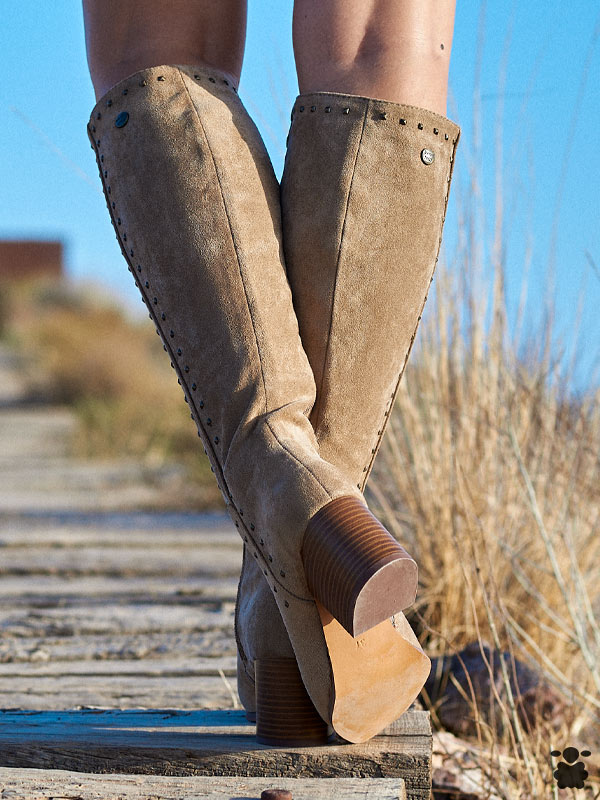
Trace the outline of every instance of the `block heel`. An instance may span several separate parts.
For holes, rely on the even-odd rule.
[[[256,686],[256,738],[259,743],[276,746],[316,746],[327,744],[329,738],[333,733],[333,729],[324,722],[317,712],[305,688],[295,658],[266,658],[254,660]]]
[[[359,499],[349,496],[334,499],[313,516],[307,527],[302,544],[302,556],[308,587],[315,597],[353,637],[358,637],[381,622],[411,605],[415,601],[418,579],[417,564]]]

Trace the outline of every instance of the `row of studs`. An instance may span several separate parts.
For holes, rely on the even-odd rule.
[[[377,432],[377,440],[374,446],[371,450],[371,458],[369,462],[363,469],[364,476],[362,482],[356,485],[359,490],[363,491],[372,467],[390,416],[400,383],[403,374],[408,360],[422,315],[428,296],[428,289],[422,304],[420,313],[417,320],[404,361],[397,380],[394,392],[392,393],[389,404],[384,413],[384,417],[379,430]],[[433,281],[435,269],[439,259],[439,252],[441,247],[443,228],[449,195],[452,171],[452,166],[456,149],[457,139],[453,141],[453,148],[452,153],[449,158],[449,164],[444,201],[444,210],[441,219],[439,237],[436,256],[430,278],[429,287]]]
[[[209,76],[208,78],[209,82],[214,83],[221,82],[230,88],[235,94],[238,91],[236,86],[226,79],[221,79],[217,80],[215,77]],[[140,80],[136,86],[143,87],[147,87],[149,82],[145,79]],[[123,89],[121,93],[122,96],[127,96],[133,85]],[[106,107],[109,108],[113,105],[113,98],[108,98],[105,102]],[[160,75],[156,77],[157,81],[161,82],[166,80],[165,76]],[[194,79],[200,81],[204,76],[194,73]],[[100,110],[96,115],[96,119],[100,120],[102,117]],[[95,128],[91,129],[95,132]]]
[[[127,241],[127,234],[124,230],[121,234],[121,247],[128,263],[128,269],[133,274],[136,287],[140,290],[142,302],[150,309],[150,305],[132,266],[129,262],[126,251],[122,243]],[[164,335],[161,331],[153,314],[149,310],[149,317],[155,324],[156,333],[163,339],[163,350],[173,357],[173,353],[167,346]],[[244,513],[242,509],[236,509],[229,492],[220,487],[225,499],[226,505],[232,507],[242,518]],[[199,427],[197,435],[201,438],[203,432],[205,437],[209,439],[208,433],[204,430],[201,417],[198,413],[196,418],[192,412],[191,417]],[[118,228],[122,225],[122,219],[111,214],[111,218],[116,224],[117,230],[116,235],[119,242]],[[183,387],[185,403],[190,404],[184,388],[188,388],[178,376],[178,384]],[[107,204],[110,203],[110,209],[116,212],[116,203],[107,199]],[[112,195],[111,186],[103,181],[107,194]],[[208,416],[205,421],[206,426],[212,426],[212,419]],[[200,409],[204,409],[204,402],[201,398],[197,404]],[[167,321],[166,313],[161,311],[161,321]],[[144,286],[146,290],[150,288],[149,280],[144,280]],[[195,392],[198,384],[191,382],[191,390]],[[156,307],[159,303],[158,298],[154,296],[152,302]],[[188,374],[190,370],[188,365],[184,365],[183,372]],[[108,179],[108,171],[101,169],[104,178]],[[176,351],[177,356],[183,355],[182,349],[178,347]],[[175,333],[171,328],[169,334],[169,338],[175,338]],[[285,578],[286,574],[284,570],[280,568],[280,577]],[[134,249],[129,248],[129,256],[134,258]],[[219,436],[214,436],[214,443],[219,445]],[[138,263],[137,268],[138,273],[142,273],[142,266]],[[243,538],[245,542],[249,542],[249,537],[246,533]],[[267,554],[269,562],[273,562],[272,554]],[[240,525],[238,521],[234,520],[235,527],[239,529]],[[260,545],[264,548],[265,542],[261,536]],[[100,154],[100,161],[104,164],[104,154]],[[250,530],[255,531],[254,523],[250,523]],[[100,147],[102,140],[98,139],[95,144]],[[175,369],[175,365],[171,359],[170,364],[171,368]],[[258,551],[254,550],[253,555],[258,559]],[[277,587],[273,583],[273,591],[277,593]],[[289,608],[289,601],[285,600],[285,606]],[[264,576],[268,576],[267,570],[263,569]],[[211,471],[216,475],[215,470],[211,464]],[[204,447],[204,453],[208,455],[206,447]],[[92,126],[92,131],[96,132],[95,126]],[[257,544],[252,540],[255,546]]]
[[[306,107],[301,105],[297,108],[292,109],[291,116],[291,120],[293,121],[296,110],[300,112],[304,112]],[[375,119],[384,120],[388,120],[388,112],[379,112]],[[348,107],[339,107],[335,110],[339,110],[344,114],[349,114],[351,109]],[[409,124],[406,118],[401,117],[397,120],[399,124],[404,126]],[[334,110],[332,106],[328,105],[323,108],[324,113],[330,113]],[[438,127],[432,127],[432,131],[434,135],[439,135],[440,131]],[[417,123],[417,127],[420,131],[425,129],[423,123],[419,121]],[[310,105],[310,112],[317,112],[317,106],[315,105]],[[449,141],[449,134],[444,132],[444,139]],[[456,140],[452,140],[452,144],[456,144]]]

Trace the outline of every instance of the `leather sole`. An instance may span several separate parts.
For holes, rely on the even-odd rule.
[[[303,539],[302,556],[308,587],[314,596],[346,630],[353,637],[359,637],[375,626],[411,605],[416,597],[418,578],[417,564],[359,499],[349,496],[335,499],[323,507],[310,520]]]

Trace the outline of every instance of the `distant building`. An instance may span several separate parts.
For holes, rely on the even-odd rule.
[[[63,244],[59,241],[13,240],[0,240],[0,282],[4,280],[26,279],[37,277],[61,278],[64,274],[63,265]]]

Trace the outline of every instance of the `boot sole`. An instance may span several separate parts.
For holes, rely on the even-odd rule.
[[[402,633],[397,630],[388,618],[358,639],[353,638],[317,600],[332,669],[333,707],[331,713],[332,726],[328,726],[319,716],[306,691],[295,659],[289,658],[255,660],[256,711],[246,711],[247,718],[257,724],[257,739],[259,743],[274,746],[322,746],[340,738],[351,743],[366,742],[403,714],[418,695],[430,672],[431,663],[405,620]]]
[[[317,601],[318,608],[328,649],[332,671],[334,697],[331,722],[337,735],[351,743],[363,743],[376,735],[405,712],[418,695],[426,681],[431,669],[431,661],[421,648],[417,639],[405,618],[401,617],[399,632],[390,619],[386,619],[358,638],[352,637],[332,615]]]
[[[256,696],[256,738],[259,743],[274,746],[318,746],[326,744],[333,733],[333,729],[318,714],[305,688],[296,660],[292,658],[263,658],[254,661]]]
[[[417,564],[360,500],[351,496],[337,498],[323,507],[309,521],[302,543],[302,556],[308,587],[316,599],[324,606],[352,637],[359,637],[375,626],[411,605],[416,597],[418,578]]]

